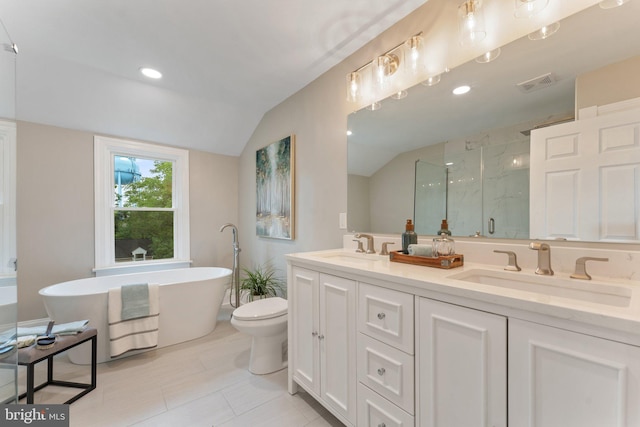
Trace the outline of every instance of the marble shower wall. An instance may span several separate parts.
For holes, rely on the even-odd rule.
[[[529,235],[529,137],[521,133],[522,126],[489,131],[479,135],[463,139],[444,142],[444,162],[448,168],[448,187],[447,216],[450,230],[457,236],[470,236],[479,231],[483,236],[499,238],[518,238],[527,239]],[[443,196],[428,187],[438,182],[438,166],[427,166],[422,162],[418,162],[416,173],[416,210],[415,215],[418,234],[435,234],[439,228],[440,222],[445,216],[444,209],[436,210],[434,206],[441,206]],[[430,190],[432,195],[428,204],[424,197]],[[493,218],[493,234],[488,223]],[[420,169],[433,169],[428,172],[426,170],[419,173]]]

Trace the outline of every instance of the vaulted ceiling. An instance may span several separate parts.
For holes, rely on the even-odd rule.
[[[17,58],[17,118],[21,120],[158,142],[228,155],[239,155],[259,122],[266,112],[302,88],[422,4],[424,0],[191,0],[0,0],[0,18],[20,52]],[[154,67],[163,73],[162,80],[148,80],[139,73],[139,67]]]

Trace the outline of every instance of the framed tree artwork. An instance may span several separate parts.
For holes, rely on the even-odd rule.
[[[293,240],[295,236],[294,188],[295,178],[294,173],[295,155],[295,136],[291,135],[257,150],[256,155],[256,232],[258,236],[280,239]]]

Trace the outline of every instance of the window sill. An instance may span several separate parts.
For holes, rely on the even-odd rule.
[[[94,272],[96,277],[143,272],[182,268],[190,268],[192,261],[190,260],[169,260],[165,261],[161,261],[131,262],[123,263],[111,266],[94,268],[92,271]]]

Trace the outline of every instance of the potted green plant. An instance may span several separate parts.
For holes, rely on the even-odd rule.
[[[284,290],[284,284],[283,280],[277,277],[275,269],[271,265],[267,264],[268,265],[258,265],[252,269],[242,268],[244,276],[240,282],[240,289],[246,293],[249,301],[276,296],[277,296],[278,292]]]

